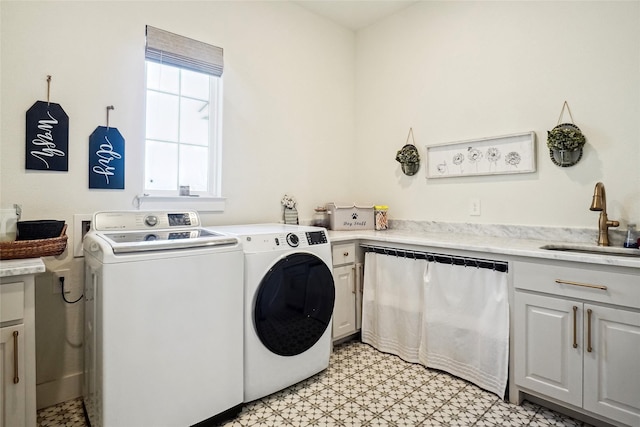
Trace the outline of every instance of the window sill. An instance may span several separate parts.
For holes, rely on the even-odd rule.
[[[224,212],[226,199],[221,197],[213,197],[173,196],[164,196],[143,195],[137,196],[138,208],[142,210],[157,210],[178,209],[182,210],[187,209],[202,212]]]

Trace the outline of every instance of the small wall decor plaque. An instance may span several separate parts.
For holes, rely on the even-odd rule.
[[[68,148],[69,120],[68,116],[59,104],[49,102],[51,76],[47,76],[48,89],[47,94],[47,101],[36,101],[26,113],[26,134],[25,157],[25,168],[30,170],[68,171]]]
[[[427,178],[441,178],[480,175],[506,174],[535,172],[536,168],[535,157],[535,134],[533,131],[524,133],[434,145],[426,147],[427,155]]]
[[[125,166],[124,162],[125,158],[125,143],[124,139],[117,128],[109,127],[109,110],[114,110],[113,105],[107,108],[107,126],[98,126],[89,137],[89,188],[102,189],[124,189],[125,178]]]

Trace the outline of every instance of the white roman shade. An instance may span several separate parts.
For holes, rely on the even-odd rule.
[[[146,39],[145,56],[147,60],[175,66],[220,77],[223,72],[223,49],[219,47],[182,36],[147,25],[146,28]]]

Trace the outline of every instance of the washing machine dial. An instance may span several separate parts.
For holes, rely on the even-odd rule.
[[[154,215],[149,215],[144,218],[144,221],[146,225],[152,227],[158,224],[158,217]]]
[[[297,247],[299,244],[299,240],[298,236],[292,233],[289,233],[286,237],[287,243],[292,247]]]

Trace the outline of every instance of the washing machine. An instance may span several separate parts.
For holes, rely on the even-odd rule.
[[[244,402],[249,402],[276,392],[310,377],[328,367],[331,350],[331,325],[335,296],[334,282],[331,269],[331,249],[326,230],[322,228],[276,224],[250,225],[215,227],[213,231],[237,236],[243,245],[244,258]]]
[[[90,427],[154,426],[177,427],[210,425],[235,415],[241,409],[243,401],[243,253],[238,238],[219,234],[202,228],[197,212],[161,212],[122,211],[94,213],[91,231],[84,237],[85,274],[84,371],[83,400]]]

